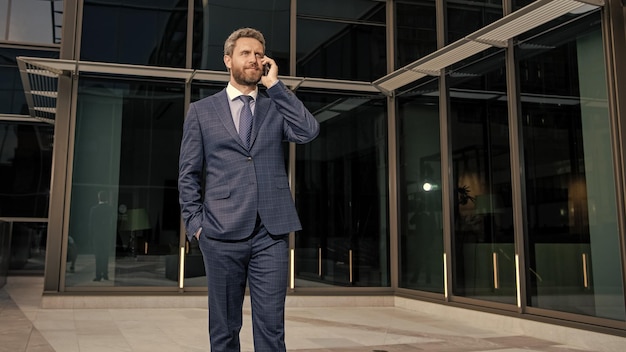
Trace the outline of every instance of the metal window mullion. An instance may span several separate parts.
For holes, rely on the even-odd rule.
[[[507,98],[509,121],[509,135],[512,193],[512,201],[515,251],[517,306],[520,313],[525,311],[527,299],[526,274],[527,243],[526,232],[527,224],[525,196],[526,192],[524,170],[523,128],[521,118],[521,104],[518,73],[514,47],[511,40],[505,54],[507,82]]]

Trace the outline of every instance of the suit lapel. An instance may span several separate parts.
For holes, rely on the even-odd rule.
[[[251,142],[251,146],[253,146],[259,131],[260,127],[263,123],[263,122],[267,115],[270,105],[270,99],[259,92],[257,96],[257,100],[256,102],[252,129]]]
[[[216,114],[222,123],[226,130],[231,136],[234,139],[242,146],[245,147],[236,129],[233,121],[232,114],[225,89],[214,95],[213,102]]]

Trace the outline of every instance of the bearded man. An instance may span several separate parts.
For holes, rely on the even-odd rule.
[[[208,287],[209,323],[211,351],[223,352],[240,351],[239,335],[242,324],[242,308],[247,282],[251,300],[254,347],[256,352],[286,352],[284,333],[284,309],[288,278],[289,247],[288,233],[302,229],[290,190],[284,159],[283,142],[305,143],[314,139],[319,133],[319,124],[303,104],[278,78],[278,66],[273,59],[265,55],[265,39],[260,31],[250,28],[242,28],[232,33],[224,43],[224,62],[230,73],[229,83],[224,90],[191,104],[185,120],[179,162],[179,201],[189,240],[197,240],[203,255]],[[259,81],[267,88],[264,93],[258,92]]]

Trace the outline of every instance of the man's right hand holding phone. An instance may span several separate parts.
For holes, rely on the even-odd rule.
[[[264,56],[261,60],[261,64],[263,67],[264,72],[261,78],[261,83],[267,88],[271,88],[278,80],[278,68],[274,60],[268,57],[269,56]]]

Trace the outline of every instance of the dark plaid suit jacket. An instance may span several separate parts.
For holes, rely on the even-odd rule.
[[[283,142],[307,143],[319,134],[319,124],[312,115],[287,87],[280,81],[266,91],[268,95],[259,94],[256,102],[250,150],[247,150],[240,138],[234,125],[225,88],[220,92],[191,104],[185,120],[179,160],[179,199],[188,237],[192,237],[201,226],[203,236],[225,240],[238,240],[249,236],[253,230],[257,213],[270,234],[284,234],[302,229],[290,190],[284,161]],[[202,186],[203,167],[206,171],[204,190]]]

